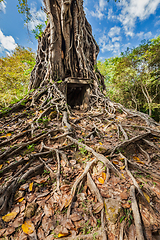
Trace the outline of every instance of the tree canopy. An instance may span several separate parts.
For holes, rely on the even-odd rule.
[[[35,53],[33,53],[31,49],[26,49],[22,47],[18,46],[17,46],[15,50],[9,55],[0,58],[0,69],[1,67],[0,76],[0,107],[6,107],[8,104],[16,102],[27,94],[28,90],[28,86],[30,78],[30,74],[35,64]]]
[[[133,49],[126,49],[128,50],[120,55],[122,56],[107,59],[103,62],[99,61],[98,66],[101,72],[105,77],[105,81],[108,90],[108,94],[114,101],[123,103],[127,107],[149,113],[149,115],[156,118],[156,120],[159,120],[160,98],[160,36],[152,39],[139,45],[139,46]]]

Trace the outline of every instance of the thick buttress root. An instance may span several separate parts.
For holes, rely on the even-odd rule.
[[[103,96],[100,90],[92,91],[89,109],[86,113],[81,110],[72,109],[67,105],[65,97],[59,90],[57,85],[53,84],[38,89],[28,95],[20,102],[0,113],[1,118],[0,123],[1,130],[0,135],[0,212],[1,216],[0,225],[0,239],[5,236],[20,239],[28,235],[28,239],[55,239],[59,237],[66,239],[103,239],[133,239],[134,234],[139,239],[154,239],[160,228],[160,126],[146,115],[126,109],[122,106],[112,102]],[[32,226],[32,230],[27,232],[24,227],[28,220]],[[7,213],[14,213],[14,217],[7,221],[5,217]]]

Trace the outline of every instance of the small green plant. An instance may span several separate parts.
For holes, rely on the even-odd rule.
[[[50,120],[46,117],[45,117],[38,119],[38,121],[39,123],[43,123],[45,126],[49,121]]]
[[[89,219],[84,225],[81,231],[82,231],[83,234],[90,234],[90,233],[92,230],[94,228],[89,225]]]
[[[133,218],[132,215],[132,210],[126,209],[124,209],[124,214],[120,219],[120,223],[122,223],[122,222],[125,218],[125,221],[129,223],[129,228],[132,223]]]
[[[147,175],[144,177],[149,178],[150,178],[150,175]]]
[[[20,104],[23,106],[25,106],[26,102],[26,100],[23,100]]]
[[[78,142],[84,142],[84,139],[79,139]]]
[[[50,172],[51,171],[47,171],[45,168],[43,173],[45,174],[49,174]]]
[[[74,144],[73,143],[71,147],[75,148],[77,146]]]
[[[20,181],[23,185],[26,181],[25,179],[21,179]]]
[[[99,228],[101,225],[101,219],[97,219],[97,227]]]
[[[30,145],[29,146],[28,144],[27,149],[31,151],[31,152],[35,150],[34,149],[35,145],[33,144]]]
[[[95,240],[98,233],[96,231],[93,235],[93,239]]]
[[[61,83],[62,81],[63,80],[59,80],[58,82],[57,80],[57,83]]]
[[[84,148],[86,147],[80,147],[79,150],[80,148],[80,153],[83,155],[85,155],[89,152]]]
[[[58,234],[55,233],[54,230],[50,233],[53,235],[54,239],[58,238]]]

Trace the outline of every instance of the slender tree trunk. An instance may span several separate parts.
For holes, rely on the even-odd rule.
[[[147,101],[148,105],[149,113],[150,118],[152,114],[152,112],[151,106],[152,100],[150,97],[146,87],[141,84],[141,88],[144,95]]]

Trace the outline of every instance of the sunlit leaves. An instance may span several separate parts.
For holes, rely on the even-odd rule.
[[[0,58],[0,69],[1,67],[0,76],[0,107],[8,107],[6,106],[10,104],[16,102],[26,94],[27,94],[28,89],[28,85],[30,77],[30,74],[35,64],[35,58],[34,53],[30,50],[32,49],[26,49],[22,47],[17,47],[12,54],[12,55]]]
[[[25,23],[28,23],[31,19],[31,17],[30,8],[29,8],[27,0],[18,0],[19,4],[18,6],[17,4],[18,10],[18,12],[24,15],[26,19],[25,18]]]
[[[156,38],[149,41],[145,41],[137,47],[133,49],[128,49],[118,57],[112,58],[107,59],[103,62],[98,61],[98,67],[101,72],[105,77],[105,82],[107,86],[107,92],[111,100],[118,102],[124,105],[128,108],[131,108],[148,113],[158,121],[159,121],[160,109],[159,99],[160,97],[160,83],[159,79],[160,75],[160,36],[156,37]]]

